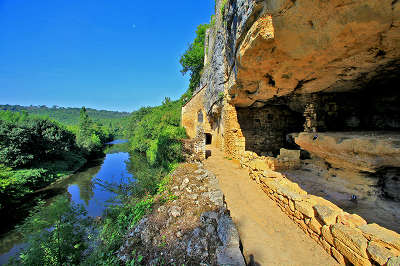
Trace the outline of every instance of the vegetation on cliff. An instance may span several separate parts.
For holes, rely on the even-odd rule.
[[[185,53],[181,56],[180,61],[182,68],[181,73],[185,74],[189,72],[190,76],[190,80],[189,87],[186,93],[181,98],[188,100],[192,97],[194,91],[200,84],[200,80],[202,71],[204,67],[205,45],[204,47],[205,40],[205,36],[207,29],[211,26],[208,24],[202,24],[197,27],[196,36],[193,42],[189,46]],[[212,18],[211,23],[215,23]]]

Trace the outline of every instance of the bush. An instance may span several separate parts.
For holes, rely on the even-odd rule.
[[[13,265],[77,265],[82,259],[83,253],[87,246],[85,239],[87,235],[86,230],[89,225],[89,221],[86,217],[86,212],[82,206],[71,204],[66,197],[59,197],[52,203],[49,206],[45,207],[43,202],[36,207],[19,230],[24,236],[28,244],[21,254],[10,263]]]
[[[58,159],[62,159],[65,152],[73,152],[76,150],[75,135],[56,123],[45,119],[32,118],[17,121],[9,120],[0,120],[0,163],[14,168],[31,166],[34,162]]]
[[[49,171],[45,169],[41,168],[37,169],[29,169],[13,170],[10,168],[0,164],[0,209],[1,209],[16,202],[28,194],[43,186],[43,184],[48,184],[55,179],[55,175]]]
[[[181,106],[182,106],[181,101],[164,101],[164,104],[156,107],[139,110],[140,114],[140,120],[135,112],[132,115],[133,117],[131,121],[132,134],[130,140],[132,150],[145,153],[148,160],[151,166],[161,166],[167,169],[171,163],[179,162],[182,161],[181,144],[179,140],[186,137],[185,129],[180,126]]]

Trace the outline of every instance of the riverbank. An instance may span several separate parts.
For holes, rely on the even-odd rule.
[[[14,206],[14,208],[10,208],[8,213],[0,217],[9,217],[1,221],[2,225],[1,229],[2,233],[0,236],[0,264],[5,263],[10,256],[17,254],[22,247],[23,239],[22,235],[13,228],[24,220],[37,204],[39,200],[43,200],[48,203],[52,203],[53,199],[61,195],[65,195],[69,199],[71,203],[82,204],[87,211],[89,216],[95,217],[101,215],[106,206],[105,200],[115,196],[112,192],[104,192],[102,187],[98,186],[95,182],[97,179],[109,182],[128,176],[132,177],[127,168],[127,162],[130,156],[126,151],[117,151],[126,149],[112,143],[107,147],[112,147],[114,152],[108,153],[108,148],[105,151],[104,156],[89,161],[84,164],[78,166],[69,174],[60,177],[49,185],[43,188],[37,190],[28,197],[19,205]]]
[[[36,168],[24,169],[11,172],[8,172],[8,174],[17,176],[15,178],[10,177],[17,181],[22,172],[28,178],[37,178],[44,181],[33,186],[28,186],[32,183],[15,183],[23,193],[21,193],[19,198],[12,198],[4,196],[8,202],[8,204],[2,204],[0,211],[0,215],[3,217],[8,217],[7,221],[2,221],[2,225],[0,229],[0,235],[1,235],[10,230],[13,225],[23,220],[27,216],[34,205],[36,205],[37,199],[41,198],[44,199],[48,197],[44,192],[46,188],[70,177],[85,167],[87,163],[86,159],[81,161],[75,162],[75,167],[67,171],[64,168],[57,171],[41,168]],[[10,192],[16,192],[10,189],[10,186],[7,187],[12,191]],[[39,175],[31,174],[33,173],[38,173]],[[11,227],[6,224],[12,224]]]

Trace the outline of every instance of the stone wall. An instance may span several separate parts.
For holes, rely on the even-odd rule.
[[[377,84],[361,90],[351,92],[314,94],[310,95],[304,109],[304,115],[306,119],[305,131],[310,132],[341,131],[400,131],[400,96],[397,88],[400,81],[393,80],[389,83]],[[379,90],[379,94],[375,93]]]
[[[253,151],[260,155],[271,156],[275,156],[279,153],[279,149],[286,146],[286,134],[294,132],[298,132],[302,130],[303,123],[301,114],[296,113],[292,111],[286,106],[274,106],[265,106],[261,108],[237,108],[238,119],[241,129],[246,140],[245,145],[246,151]]]
[[[211,127],[208,118],[207,114],[204,108],[204,95],[205,91],[203,87],[203,89],[199,91],[193,96],[191,100],[186,103],[182,108],[181,119],[182,126],[185,127],[187,134],[189,138],[194,138],[196,135],[196,129],[198,125],[202,126],[205,132],[211,132]],[[202,121],[199,121],[199,118],[202,118]]]
[[[229,103],[225,102],[222,114],[222,118],[224,127],[223,138],[223,150],[226,156],[233,159],[240,160],[241,156],[245,151],[245,138],[242,132],[237,116],[237,111],[235,107]]]
[[[323,247],[327,253],[333,256],[339,263],[343,264],[350,262],[356,265],[372,265],[372,263],[376,263],[380,265],[386,265],[390,259],[395,260],[397,256],[400,256],[400,235],[393,231],[383,228],[376,224],[367,224],[365,220],[356,214],[350,214],[344,211],[332,203],[320,197],[309,195],[296,184],[290,181],[283,175],[277,172],[271,171],[264,171],[264,176],[259,176],[259,183],[264,191],[303,231]]]

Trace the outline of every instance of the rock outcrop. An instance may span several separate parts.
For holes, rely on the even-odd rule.
[[[230,69],[234,69],[230,74],[229,94],[234,105],[244,107],[256,104],[260,105],[272,98],[292,94],[306,94],[318,92],[339,92],[360,89],[372,82],[382,81],[397,78],[400,70],[399,64],[400,52],[400,5],[398,1],[387,0],[377,1],[373,0],[359,1],[336,0],[328,1],[321,0],[311,1],[267,0],[269,1],[239,1],[229,6],[226,17],[227,41],[230,52],[226,54]]]
[[[362,132],[344,132],[322,133],[306,133],[304,132],[295,137],[295,141],[301,148],[310,152],[325,160],[336,168],[348,168],[356,171],[375,172],[379,169],[387,166],[394,167],[400,167],[400,134],[381,134],[374,132],[370,133]]]
[[[182,164],[174,171],[169,189],[177,199],[165,203],[161,200],[158,207],[154,208],[153,212],[141,219],[126,237],[125,243],[118,252],[118,256],[122,262],[129,262],[140,257],[145,265],[180,265],[184,264],[197,265],[245,265],[244,259],[240,249],[240,240],[238,232],[225,206],[223,194],[218,186],[218,181],[212,173],[204,169],[200,162],[197,167],[193,164]]]

